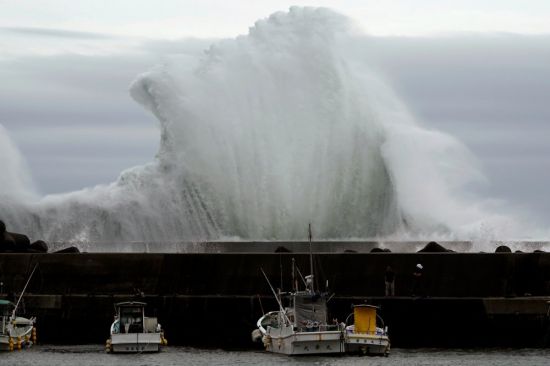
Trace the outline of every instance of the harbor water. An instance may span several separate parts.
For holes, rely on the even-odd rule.
[[[77,365],[82,366],[100,365],[133,366],[205,365],[347,365],[393,366],[456,365],[496,365],[500,366],[535,365],[548,365],[550,358],[550,349],[484,349],[462,350],[436,349],[394,349],[389,357],[331,356],[291,357],[266,353],[262,351],[227,351],[216,349],[201,349],[182,347],[167,347],[161,353],[120,355],[106,354],[101,345],[65,346],[56,346],[41,345],[23,351],[0,354],[0,365],[36,366],[40,365],[51,366]]]

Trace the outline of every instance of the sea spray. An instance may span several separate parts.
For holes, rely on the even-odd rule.
[[[22,155],[4,127],[0,123],[0,156],[2,160],[2,169],[0,175],[0,202],[6,203],[11,202],[18,202],[36,199],[36,193],[29,170]]]
[[[256,22],[247,35],[215,43],[198,58],[187,55],[169,57],[165,63],[138,77],[131,87],[131,96],[155,115],[160,122],[161,144],[153,163],[127,170],[114,183],[65,194],[48,196],[38,201],[23,200],[8,209],[1,201],[3,216],[15,229],[29,233],[35,238],[65,241],[197,241],[227,238],[264,240],[281,239],[303,239],[308,223],[312,222],[317,239],[336,239],[386,237],[409,238],[414,237],[471,239],[482,225],[510,227],[507,216],[489,214],[480,203],[465,199],[461,191],[464,185],[481,177],[465,148],[450,136],[421,128],[391,91],[369,68],[368,39],[360,34],[349,19],[328,9],[295,7]]]

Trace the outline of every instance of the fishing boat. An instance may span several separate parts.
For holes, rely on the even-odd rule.
[[[363,304],[353,306],[353,313],[349,315],[346,320],[345,337],[344,335],[346,353],[351,353],[369,355],[381,355],[388,356],[390,351],[390,342],[388,334],[388,328],[384,326],[383,320],[377,313],[378,308],[375,306]]]
[[[328,324],[326,320],[326,296],[308,291],[299,291],[289,295],[291,303],[289,307],[267,313],[258,320],[257,325],[263,343],[267,352],[279,353],[289,355],[324,354],[345,353],[341,326],[337,324]]]
[[[106,351],[116,353],[132,353],[159,352],[162,346],[167,345],[167,341],[164,337],[164,333],[156,317],[145,317],[145,311],[146,303],[130,301],[115,304],[115,319],[110,328],[110,337],[106,342]]]
[[[15,304],[7,300],[0,299],[0,351],[12,351],[15,349],[20,350],[31,346],[31,345],[36,343],[36,329],[34,326],[37,318],[25,318],[17,315],[17,311],[28,286],[38,266],[38,262],[34,267],[20,295]]]
[[[29,347],[36,342],[36,329],[34,328],[35,318],[29,319],[15,315],[16,305],[10,301],[4,300],[0,300],[0,351],[11,351]]]
[[[257,328],[252,335],[253,339],[262,341],[266,351],[289,355],[311,355],[344,353],[343,326],[337,323],[329,324],[327,320],[327,302],[329,298],[326,292],[315,291],[314,284],[313,264],[311,250],[311,225],[309,230],[310,244],[310,260],[311,274],[302,279],[306,289],[299,290],[294,278],[296,266],[293,258],[292,264],[293,284],[294,288],[292,292],[286,293],[276,293],[262,268],[262,272],[271,289],[279,306],[278,310],[265,313],[257,322]],[[288,304],[286,307],[282,305],[285,300]]]

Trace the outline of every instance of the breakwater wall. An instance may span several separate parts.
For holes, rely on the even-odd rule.
[[[201,253],[184,254],[85,253],[81,254],[0,254],[1,297],[13,298],[20,292],[34,266],[38,265],[23,299],[22,312],[38,317],[39,338],[46,343],[102,343],[108,336],[108,330],[114,314],[113,303],[137,298],[147,302],[150,314],[158,316],[172,344],[220,347],[252,347],[250,333],[262,312],[276,309],[276,304],[259,269],[263,268],[275,287],[289,289],[291,285],[290,270],[293,257],[303,274],[309,272],[309,256],[304,253]],[[316,253],[314,263],[319,287],[324,288],[328,280],[329,289],[336,294],[329,304],[331,317],[343,320],[349,312],[351,303],[369,302],[381,306],[381,314],[390,328],[393,344],[400,347],[544,346],[548,344],[550,333],[548,314],[550,297],[550,253]],[[396,271],[396,297],[384,297],[384,272],[388,264]],[[424,278],[421,293],[411,297],[412,273],[417,262],[424,265]]]

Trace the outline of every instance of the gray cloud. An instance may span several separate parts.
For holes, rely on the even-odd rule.
[[[159,136],[156,119],[128,96],[128,86],[140,72],[144,72],[160,61],[160,57],[143,49],[111,56],[60,55],[48,56],[29,56],[0,60],[0,121],[10,132],[26,159],[39,189],[42,193],[56,193],[78,189],[99,184],[112,182],[124,169],[151,161],[158,147]]]
[[[422,124],[453,134],[468,146],[480,160],[489,179],[489,185],[475,188],[482,195],[503,198],[546,222],[550,219],[550,199],[547,193],[550,180],[550,145],[547,140],[550,135],[550,62],[550,35],[528,36],[508,34],[496,34],[439,38],[372,38],[370,45],[377,67],[392,84]]]
[[[22,36],[44,37],[63,38],[78,39],[95,40],[100,40],[111,39],[115,37],[108,34],[90,32],[74,31],[70,30],[46,28],[30,27],[0,27],[0,32],[9,33]]]

